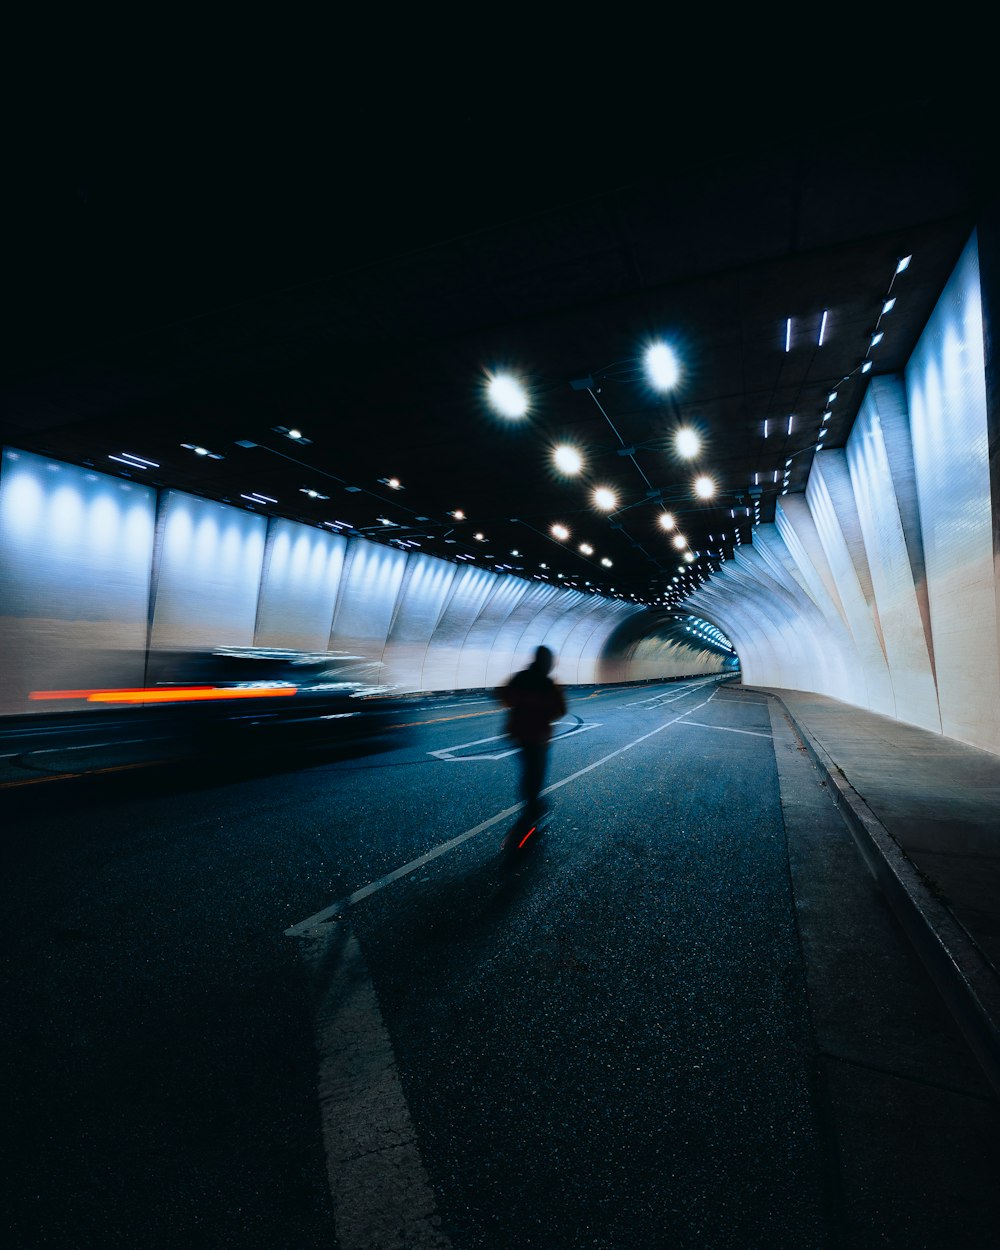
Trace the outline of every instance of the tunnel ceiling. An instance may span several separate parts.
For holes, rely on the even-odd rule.
[[[825,447],[843,446],[863,394],[866,357],[876,375],[901,370],[977,218],[997,193],[983,114],[933,96],[881,102],[877,126],[866,108],[777,124],[765,101],[674,134],[668,151],[640,149],[640,137],[558,143],[543,125],[532,144],[523,125],[475,143],[471,123],[430,126],[424,115],[399,119],[394,144],[372,131],[297,126],[270,137],[250,122],[219,135],[199,118],[97,132],[64,118],[25,135],[23,175],[12,183],[18,245],[8,295],[17,313],[3,352],[3,443],[312,524],[345,523],[369,539],[674,609],[691,583],[752,538],[753,520],[771,521],[781,490],[803,491],[827,410]],[[485,403],[484,378],[505,367],[520,373],[532,402],[524,420],[502,420]],[[657,395],[645,382],[640,353],[657,338],[671,344],[682,370],[674,391]],[[565,441],[584,454],[583,476],[559,476],[549,451]],[[693,461],[678,460],[671,441],[678,426],[696,429],[703,449]],[[685,563],[656,518],[671,511],[695,561]],[[616,511],[596,511],[589,492],[599,484],[617,492]],[[709,502],[692,494],[695,474],[709,474],[718,492]],[[144,470],[111,458],[125,452],[156,464]],[[550,534],[554,522],[571,531],[563,542]],[[880,315],[890,287],[896,306]]]

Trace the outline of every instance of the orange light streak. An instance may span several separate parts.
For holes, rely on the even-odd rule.
[[[29,693],[29,700],[43,700],[84,699],[89,702],[102,703],[157,703],[290,696],[297,693],[297,689],[291,686],[259,687],[235,687],[189,686],[175,687],[36,691]]]

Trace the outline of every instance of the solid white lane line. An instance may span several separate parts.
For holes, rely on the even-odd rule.
[[[285,930],[283,935],[291,937],[303,936],[312,928],[323,923],[390,884],[409,874],[474,836],[494,826],[519,811],[524,804],[519,803],[502,811],[386,875],[354,892],[345,898]],[[659,733],[691,713],[708,704],[714,696],[714,692],[709,698],[622,747],[595,761],[574,773],[546,787],[541,793],[546,795],[581,777]]]
[[[707,728],[724,732],[732,732],[764,737],[771,738],[771,734],[760,731],[751,731],[730,727],[714,725],[710,725],[699,722],[684,721],[686,725],[692,725]]]
[[[441,1230],[434,1194],[422,1159],[391,1042],[364,957],[353,933],[334,925],[301,947],[318,992],[316,1032],[319,1061],[319,1101],[328,1180],[333,1200],[336,1239],[339,1250],[370,1250],[374,1247],[405,1246],[409,1250],[450,1250],[451,1240]]]
[[[501,734],[428,752],[426,753],[444,761],[467,762],[480,762],[486,760],[499,760],[516,753],[520,749],[516,746],[509,747],[497,753],[479,753],[469,756],[454,756],[453,752],[495,741],[509,741],[508,735]],[[567,732],[559,735],[557,740],[561,741],[570,736],[599,727],[601,722],[588,722],[576,725]],[[561,720],[553,724],[566,724],[571,722]]]
[[[167,740],[170,735],[163,735],[156,737],[98,743],[85,743],[77,745],[40,749],[27,749],[19,754],[33,755],[76,750],[95,749],[103,747],[124,745]]]
[[[496,814],[485,821],[450,840],[435,847],[425,854],[354,892],[346,898],[324,909],[284,931],[284,936],[301,936],[314,926],[321,924],[388,885],[422,867],[429,862],[469,839],[515,814],[523,805],[519,803]]]

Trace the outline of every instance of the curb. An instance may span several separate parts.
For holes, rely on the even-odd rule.
[[[828,781],[833,798],[866,863],[972,1051],[994,1092],[1000,1098],[1000,979],[964,927],[932,892],[925,880],[840,769],[779,696],[775,695],[815,763]]]

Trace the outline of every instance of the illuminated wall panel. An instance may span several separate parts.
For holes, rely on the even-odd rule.
[[[563,680],[583,684],[589,684],[599,681],[597,661],[606,643],[627,610],[620,601],[609,601],[591,595],[572,621],[571,627],[560,644],[561,666],[566,676]]]
[[[470,641],[476,623],[506,584],[508,598],[515,588],[514,583],[490,571],[469,565],[456,566],[451,592],[442,612],[424,658],[419,688],[429,690],[448,690],[485,685],[486,652]]]
[[[828,449],[815,455],[807,486],[806,497],[828,564],[836,583],[846,622],[858,653],[865,682],[865,708],[890,716],[895,716],[895,704],[857,511],[846,463],[846,452]]]
[[[788,599],[796,632],[804,649],[803,661],[794,684],[784,680],[772,684],[795,688],[812,689],[841,699],[850,682],[845,652],[839,641],[843,633],[838,620],[832,626],[810,595],[805,582],[776,524],[754,526],[753,555],[759,558]]]
[[[549,584],[537,583],[537,588],[528,583],[529,588],[505,623],[503,634],[491,652],[487,672],[487,685],[494,686],[501,684],[513,673],[527,666],[533,658],[537,645],[550,645],[557,656],[553,676],[562,683],[568,680],[562,671],[558,643],[564,631],[560,620],[565,612],[576,614],[587,597],[576,591],[562,590]]]
[[[345,650],[373,662],[380,662],[392,623],[406,567],[406,553],[397,549],[386,547],[357,538],[350,538],[340,592],[335,609],[330,641],[330,650]],[[379,678],[383,683],[390,680],[383,669]]]
[[[268,527],[260,599],[257,612],[255,645],[314,652],[328,650],[334,610],[341,581],[348,539],[342,536],[274,517]]]
[[[896,476],[890,463],[890,444],[902,489],[913,479],[905,396],[901,379],[876,379],[868,389],[847,444],[847,460],[865,546],[884,647],[893,687],[895,714],[899,719],[940,733],[941,729],[936,690],[910,555],[913,550],[919,567],[923,566],[920,534],[911,534],[909,545],[904,532],[902,507],[896,492]]]
[[[928,600],[942,729],[946,735],[1000,753],[1000,678],[997,649],[998,630],[996,573],[993,545],[993,518],[999,502],[991,499],[982,316],[977,247],[974,235],[961,257],[906,367],[905,378],[927,578]]]
[[[817,684],[805,687],[859,706],[866,706],[867,684],[861,668],[861,658],[846,623],[846,616],[814,521],[804,497],[790,496],[779,500],[776,509],[775,527],[783,542],[805,588],[823,618],[828,631],[826,644],[838,658],[828,660],[827,670],[838,684],[826,689]]]
[[[726,574],[728,562],[707,584],[685,600],[684,608],[701,616],[715,624],[730,638],[737,650],[741,668],[742,680],[747,684],[768,685],[767,673],[757,649],[757,629],[748,622],[740,601],[741,596]]]
[[[142,685],[148,620],[150,572],[155,520],[155,492],[146,486],[7,448],[0,463],[0,656],[0,713],[49,712],[78,704],[28,701],[28,691]]]
[[[428,647],[442,617],[458,570],[454,564],[423,554],[410,553],[405,555],[405,573],[399,588],[397,605],[390,626],[383,655],[384,666],[382,680],[396,685],[404,691],[421,689]]]
[[[491,573],[491,591],[470,626],[463,642],[458,662],[457,687],[483,688],[488,686],[487,672],[491,653],[495,646],[506,647],[507,624],[512,614],[525,595],[534,592],[535,584],[512,578],[503,578]]]
[[[154,577],[154,605],[150,646],[155,650],[209,649],[219,646],[253,646],[267,524],[265,518],[229,506],[171,490],[161,497],[158,525],[160,531]]]

